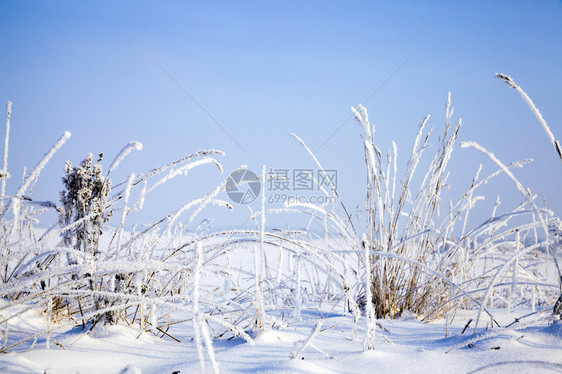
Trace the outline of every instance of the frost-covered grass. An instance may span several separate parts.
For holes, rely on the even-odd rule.
[[[562,224],[549,210],[538,206],[531,191],[517,180],[516,172],[527,160],[506,164],[476,142],[462,142],[462,146],[485,154],[496,171],[482,177],[481,165],[465,193],[450,202],[443,195],[449,180],[448,164],[453,154],[462,121],[452,125],[453,111],[448,97],[444,128],[429,159],[424,161],[433,140],[427,117],[421,122],[404,173],[400,175],[396,143],[385,157],[378,147],[364,106],[351,109],[363,129],[367,187],[364,210],[350,213],[335,190],[319,186],[329,198],[326,205],[294,204],[279,210],[266,210],[264,193],[261,208],[250,214],[256,228],[206,232],[192,226],[210,204],[233,208],[222,198],[226,181],[149,225],[132,225],[129,218],[157,188],[196,167],[215,167],[222,173],[218,150],[201,151],[138,175],[132,174],[121,183],[111,183],[112,173],[131,151],[143,149],[138,141],[127,144],[104,173],[101,156],[95,163],[92,154],[76,166],[66,163],[63,190],[60,201],[35,201],[32,197],[33,186],[46,163],[71,135],[67,131],[28,175],[25,171],[20,188],[12,195],[5,194],[11,106],[8,110],[0,208],[0,280],[2,353],[31,351],[24,355],[6,356],[5,370],[17,371],[18,365],[40,371],[50,365],[57,372],[75,370],[54,361],[43,367],[26,364],[28,358],[46,364],[44,352],[66,350],[76,358],[80,349],[111,355],[105,345],[118,345],[125,356],[144,356],[139,366],[152,372],[162,356],[174,361],[165,367],[204,371],[236,370],[246,363],[227,358],[237,353],[255,362],[260,354],[276,357],[261,366],[246,361],[253,369],[356,372],[346,367],[362,351],[375,351],[360,357],[358,370],[366,370],[372,362],[385,367],[385,355],[418,354],[430,362],[435,352],[451,351],[443,368],[462,357],[468,344],[474,347],[524,331],[532,336],[533,345],[546,330],[548,338],[560,342],[559,323],[546,327],[559,318],[553,311],[560,294],[560,271],[559,264]],[[469,217],[482,198],[480,188],[502,174],[509,177],[522,200],[516,207],[504,207],[499,196],[489,218],[470,228]],[[298,230],[266,230],[267,217],[272,214],[305,214],[310,218],[308,227]],[[546,368],[561,368],[549,344],[547,361],[531,355],[522,368],[542,361]],[[47,210],[57,210],[59,219],[46,229],[35,228]],[[558,144],[542,117],[538,120],[558,151]],[[117,360],[110,370],[119,370],[135,360]],[[323,171],[322,165],[299,137],[295,136]],[[518,353],[520,341],[516,340],[509,352]],[[159,353],[142,353],[150,346]],[[401,331],[395,338],[389,326]],[[501,364],[499,360],[486,359],[486,363]],[[501,80],[513,82],[508,76],[500,75]],[[540,114],[525,94],[524,99]]]
[[[360,279],[368,280],[356,298],[369,314],[372,304],[377,318],[394,317],[406,310],[415,313],[425,320],[440,318],[453,318],[458,308],[479,310],[474,331],[480,323],[480,317],[487,313],[491,325],[494,317],[486,308],[496,305],[511,308],[513,304],[525,300],[534,305],[552,304],[558,296],[560,272],[555,254],[561,222],[547,209],[538,207],[530,190],[523,187],[512,171],[528,162],[524,160],[505,165],[491,153],[474,142],[462,142],[461,147],[472,147],[488,156],[497,170],[486,176],[481,176],[482,164],[467,189],[456,201],[446,201],[441,193],[447,188],[450,173],[447,169],[462,121],[451,127],[452,110],[449,96],[446,107],[445,127],[419,185],[414,186],[414,175],[422,165],[422,155],[430,149],[431,131],[424,132],[429,120],[429,115],[421,123],[403,177],[398,177],[397,152],[395,143],[385,158],[375,143],[375,129],[369,122],[367,110],[361,106],[351,109],[364,130],[364,144],[367,173],[366,205],[363,212],[364,222],[354,221],[335,191],[324,191],[335,203],[321,208],[304,204],[293,204],[293,208],[301,208],[315,220],[320,221],[315,225],[325,228],[326,236],[333,238],[339,247],[352,249],[348,253],[356,253],[359,262],[364,264],[357,269],[371,269],[361,273]],[[523,202],[512,208],[502,209],[499,195],[489,218],[472,228],[468,226],[470,213],[484,196],[478,196],[479,188],[502,174],[507,175],[514,183],[514,192],[522,194]],[[308,152],[313,156],[302,140],[295,136]],[[315,159],[321,170],[322,165]]]

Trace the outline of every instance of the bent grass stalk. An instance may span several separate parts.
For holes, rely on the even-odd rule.
[[[509,75],[498,73],[496,73],[496,77],[505,82],[509,86],[515,89],[521,96],[533,113],[538,120],[553,147],[554,147],[561,161],[562,161],[562,149],[559,141],[555,139],[554,135],[544,119],[542,115],[531,99],[520,86],[517,85]]]

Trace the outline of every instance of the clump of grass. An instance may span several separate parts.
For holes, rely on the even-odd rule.
[[[493,319],[487,308],[492,305],[510,307],[515,298],[530,299],[534,302],[551,302],[557,282],[548,277],[547,267],[541,268],[537,256],[542,249],[550,246],[550,240],[544,228],[552,218],[552,212],[537,207],[531,193],[519,184],[515,185],[524,195],[524,202],[512,210],[498,214],[499,198],[490,218],[470,230],[468,224],[471,211],[483,197],[477,195],[479,187],[502,174],[514,179],[512,169],[523,166],[527,160],[506,164],[496,162],[498,169],[487,176],[481,177],[482,164],[478,169],[466,192],[455,201],[445,201],[443,192],[447,189],[449,176],[448,165],[453,153],[462,122],[452,123],[453,111],[449,95],[446,106],[445,126],[419,184],[415,185],[414,175],[422,165],[422,157],[430,147],[432,129],[425,131],[430,117],[426,116],[420,124],[402,179],[398,178],[397,149],[395,142],[385,157],[375,143],[375,127],[370,124],[367,111],[362,105],[351,110],[362,127],[367,181],[364,228],[360,230],[335,190],[323,192],[335,198],[336,203],[317,209],[297,203],[313,217],[321,219],[333,239],[335,250],[345,249],[349,254],[355,254],[368,270],[358,276],[362,279],[371,279],[369,288],[360,281],[356,299],[360,307],[373,306],[377,318],[396,317],[406,310],[413,312],[426,321],[442,317],[453,319],[457,308],[476,308]],[[322,170],[322,166],[300,138],[295,136]],[[542,240],[537,234],[537,230],[542,231]],[[531,239],[533,244],[524,246]]]

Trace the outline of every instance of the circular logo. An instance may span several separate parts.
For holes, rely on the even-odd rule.
[[[261,183],[257,175],[250,170],[247,169],[235,170],[227,179],[226,188],[227,194],[232,201],[239,204],[250,204],[259,196],[261,188]]]

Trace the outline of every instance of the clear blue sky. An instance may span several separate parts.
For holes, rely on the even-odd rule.
[[[458,1],[242,2],[129,1],[109,2],[76,1],[30,2],[0,2],[0,103],[13,102],[12,129],[9,169],[14,176],[8,186],[13,193],[23,166],[32,167],[65,130],[71,130],[72,138],[49,164],[32,195],[38,199],[57,200],[64,160],[80,161],[90,152],[107,154],[106,169],[114,155],[130,140],[142,141],[145,150],[127,157],[114,178],[124,178],[131,170],[137,173],[201,149],[216,148],[224,150],[225,176],[201,170],[162,190],[137,219],[152,220],[212,188],[240,164],[246,164],[257,172],[263,163],[272,168],[313,168],[308,156],[288,134],[295,131],[315,150],[348,119],[351,106],[365,101],[407,60],[406,64],[366,103],[380,149],[389,149],[391,139],[397,142],[402,171],[419,122],[430,112],[436,134],[442,130],[447,92],[451,90],[456,117],[464,118],[460,140],[476,140],[506,162],[533,157],[534,162],[516,175],[558,214],[562,215],[562,166],[538,124],[517,93],[493,77],[495,72],[510,74],[534,100],[557,137],[562,138],[562,1]],[[316,154],[326,167],[338,170],[339,191],[351,210],[363,201],[365,179],[360,126],[349,120]],[[480,161],[489,166],[489,162],[474,151],[457,148],[453,156],[451,183],[454,191],[464,190]],[[504,178],[484,190],[491,205],[497,192],[506,193],[506,209],[521,200],[515,189]],[[220,227],[240,224],[247,215],[247,207],[237,207],[236,212],[218,219]],[[155,58],[242,147],[238,146],[151,58]]]

